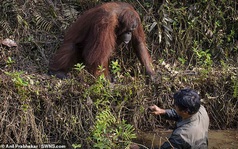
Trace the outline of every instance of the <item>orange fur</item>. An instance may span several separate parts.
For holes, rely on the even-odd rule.
[[[147,74],[152,75],[154,74],[151,64],[151,59],[146,47],[145,38],[144,32],[140,20],[139,15],[130,4],[121,2],[109,2],[90,9],[80,16],[71,26],[66,33],[63,44],[55,54],[50,62],[49,67],[49,71],[53,74],[66,74],[73,65],[79,62],[83,62],[86,66],[90,73],[96,76],[100,74],[97,66],[103,66],[105,76],[110,78],[109,73],[108,61],[118,42],[118,36],[126,31],[130,30],[132,25],[136,28],[132,33],[132,44],[139,59],[141,63],[145,66]]]

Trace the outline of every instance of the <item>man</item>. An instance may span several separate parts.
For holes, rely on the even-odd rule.
[[[164,149],[168,149],[172,148],[181,149],[207,149],[208,147],[208,136],[209,118],[204,106],[201,105],[200,98],[196,91],[195,91],[191,89],[182,89],[174,94],[174,109],[162,109],[156,106],[157,105],[150,106],[150,110],[152,110],[152,113],[156,115],[162,115],[166,118],[168,119],[177,121],[176,128],[172,133],[170,137],[167,142],[166,142],[159,148]]]

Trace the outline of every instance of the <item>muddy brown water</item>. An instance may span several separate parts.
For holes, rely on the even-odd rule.
[[[209,144],[208,148],[211,149],[238,149],[238,129],[236,130],[209,130]],[[151,148],[158,147],[164,143],[168,138],[172,131],[173,130],[165,130],[159,129],[152,132],[139,132],[135,141],[137,143],[144,146],[149,149]]]

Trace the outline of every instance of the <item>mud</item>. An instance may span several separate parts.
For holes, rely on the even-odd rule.
[[[211,149],[238,149],[238,130],[209,130],[209,144],[208,148]],[[172,131],[173,130],[163,130],[159,129],[152,132],[139,132],[135,141],[137,143],[141,145],[139,146],[144,146],[144,148],[147,148],[152,149],[161,146],[168,138]]]

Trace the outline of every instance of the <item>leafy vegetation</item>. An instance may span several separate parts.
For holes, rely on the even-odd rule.
[[[93,138],[95,141],[95,143],[93,147],[103,149],[118,148],[126,148],[127,146],[129,147],[131,139],[136,138],[135,134],[134,133],[134,129],[132,125],[128,124],[126,124],[125,120],[121,120],[117,122],[117,120],[108,109],[101,111],[96,117],[96,120],[95,125],[92,132]]]
[[[233,0],[205,0],[197,1],[193,0],[141,1],[123,0],[132,4],[140,14],[147,37],[148,48],[152,56],[154,68],[162,77],[162,82],[158,84],[148,81],[144,74],[139,62],[132,50],[124,46],[120,46],[111,61],[111,73],[117,82],[113,84],[107,81],[103,76],[95,78],[86,71],[83,64],[77,64],[69,74],[69,79],[61,80],[47,75],[47,66],[52,55],[62,42],[65,29],[84,11],[106,1],[92,0],[88,1],[78,0],[67,1],[63,0],[58,1],[50,0],[46,1],[40,0],[27,1],[21,0],[0,0],[0,43],[7,38],[14,40],[18,46],[10,47],[0,44],[0,142],[10,144],[14,143],[21,144],[44,144],[48,143],[63,144],[73,148],[128,148],[136,134],[137,130],[147,131],[152,130],[158,126],[168,127],[174,124],[148,114],[147,109],[149,105],[154,104],[167,108],[172,106],[172,95],[174,91],[187,87],[193,88],[199,91],[205,106],[208,110],[211,122],[210,129],[220,129],[237,128],[238,124],[238,104],[237,100],[238,92],[238,76],[237,72],[238,50],[238,19],[237,2]]]

